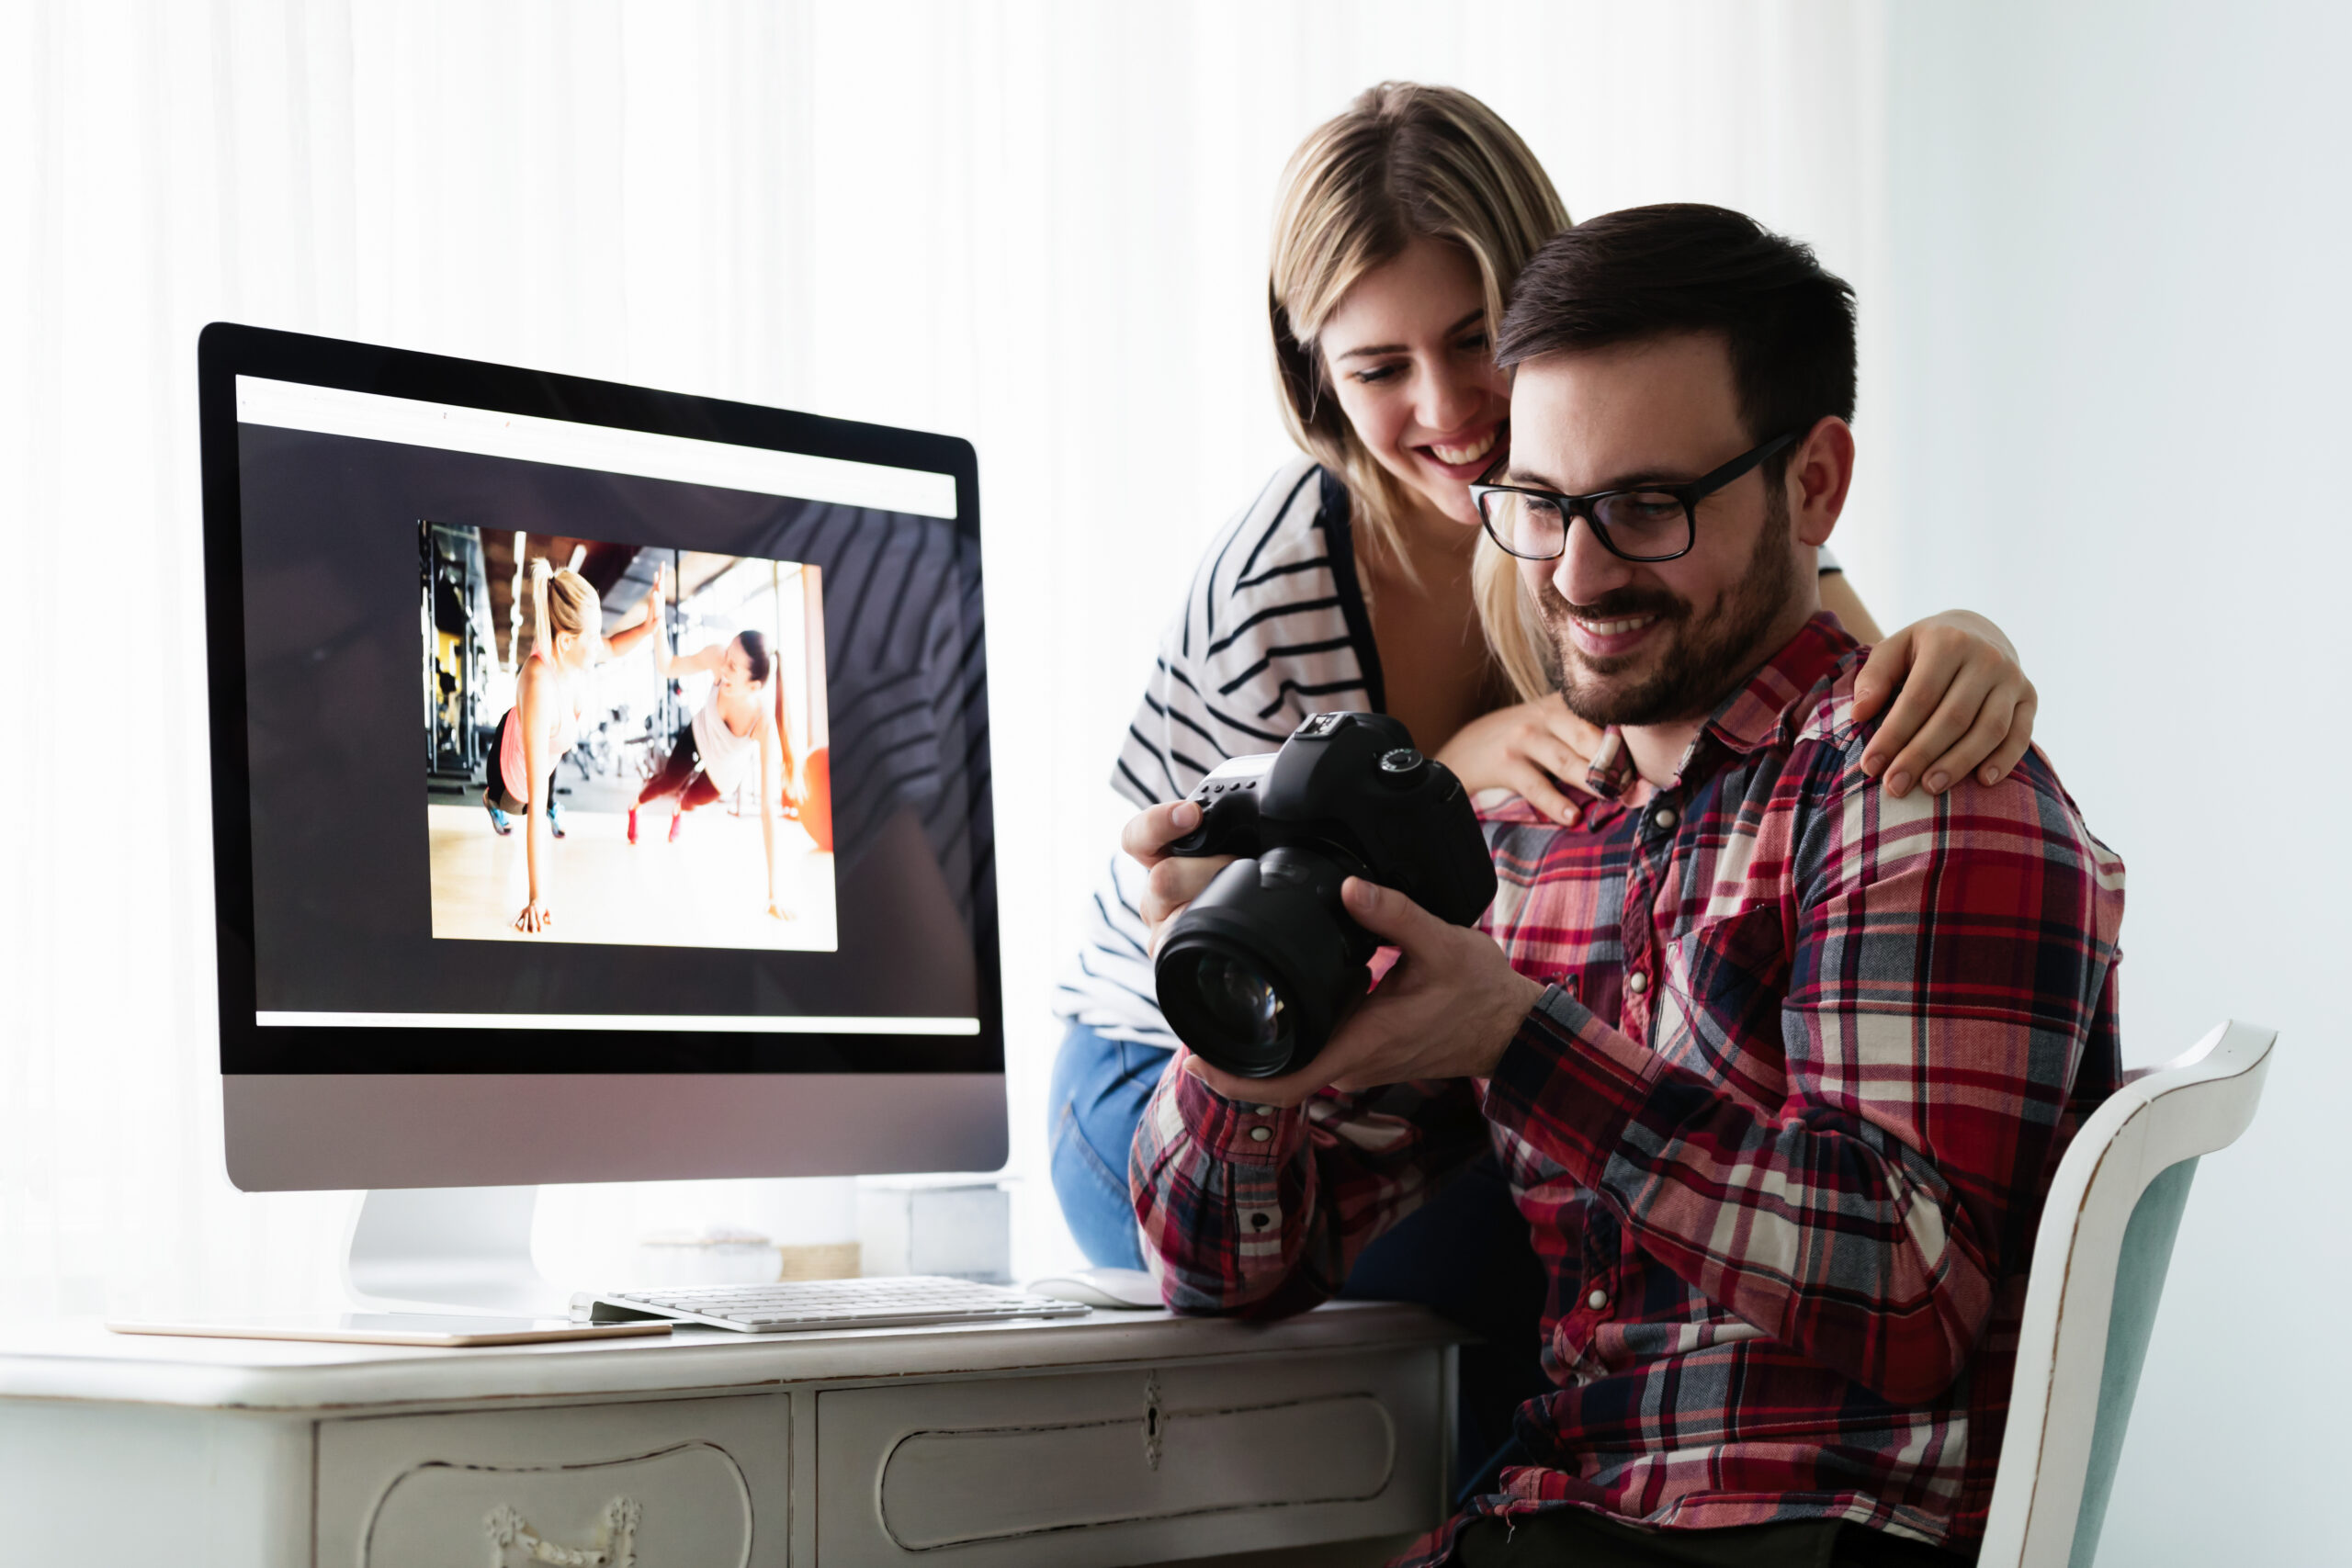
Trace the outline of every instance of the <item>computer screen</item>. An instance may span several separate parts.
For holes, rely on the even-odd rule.
[[[322,339],[216,324],[201,347],[221,1058],[230,1090],[231,1165],[264,1185],[381,1185],[981,1167],[989,1117],[1001,1150],[1002,1069],[976,468],[969,446],[949,438]],[[508,1113],[572,1118],[539,1160],[514,1143],[460,1173],[388,1182],[370,1156],[334,1156],[334,1179],[277,1179],[311,1117],[380,1104],[386,1153],[447,1144],[450,1120],[488,1130]],[[899,1134],[927,1080],[987,1080],[989,1112],[953,1116],[982,1146],[930,1119],[919,1147]],[[695,1123],[745,1124],[743,1095],[774,1111],[768,1141],[830,1118],[833,1134],[791,1150],[716,1152]],[[630,1146],[602,1161],[571,1154],[585,1128]]]

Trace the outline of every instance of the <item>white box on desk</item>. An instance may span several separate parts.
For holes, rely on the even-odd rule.
[[[942,1275],[996,1284],[1011,1284],[1011,1193],[996,1182],[945,1183],[861,1181],[858,1198],[862,1270],[866,1275]]]

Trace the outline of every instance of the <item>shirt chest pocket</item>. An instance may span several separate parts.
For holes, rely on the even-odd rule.
[[[1665,983],[1651,1036],[1652,1047],[1678,1065],[1701,1067],[1691,1057],[1702,1051],[1715,1063],[1727,1052],[1765,1048],[1777,1063],[1780,1054],[1780,1018],[1790,976],[1789,953],[1778,907],[1766,905],[1727,914],[1704,916],[1665,946]]]

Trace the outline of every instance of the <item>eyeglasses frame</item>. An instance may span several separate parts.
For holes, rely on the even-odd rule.
[[[1486,534],[1498,547],[1516,559],[1556,560],[1566,554],[1568,530],[1580,516],[1602,547],[1620,559],[1646,564],[1679,558],[1696,547],[1696,503],[1739,479],[1803,436],[1804,430],[1794,430],[1766,441],[1693,480],[1679,484],[1646,483],[1575,495],[1532,487],[1476,482],[1467,487]],[[1615,496],[1637,493],[1670,496],[1681,504],[1686,516],[1686,542],[1680,549],[1665,555],[1634,555],[1618,547],[1596,513],[1597,503]],[[1565,519],[1561,548],[1547,555],[1531,557],[1514,549],[1501,538],[1487,516],[1483,496],[1501,491],[1544,499],[1557,506]],[[1508,462],[1508,455],[1496,467]]]

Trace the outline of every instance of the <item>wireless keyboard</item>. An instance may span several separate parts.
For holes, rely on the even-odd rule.
[[[571,1315],[577,1321],[607,1322],[655,1316],[747,1333],[778,1333],[989,1321],[1026,1317],[1058,1318],[1084,1315],[1090,1309],[1078,1303],[1030,1295],[1023,1292],[945,1277],[905,1276],[624,1292],[574,1296]]]

